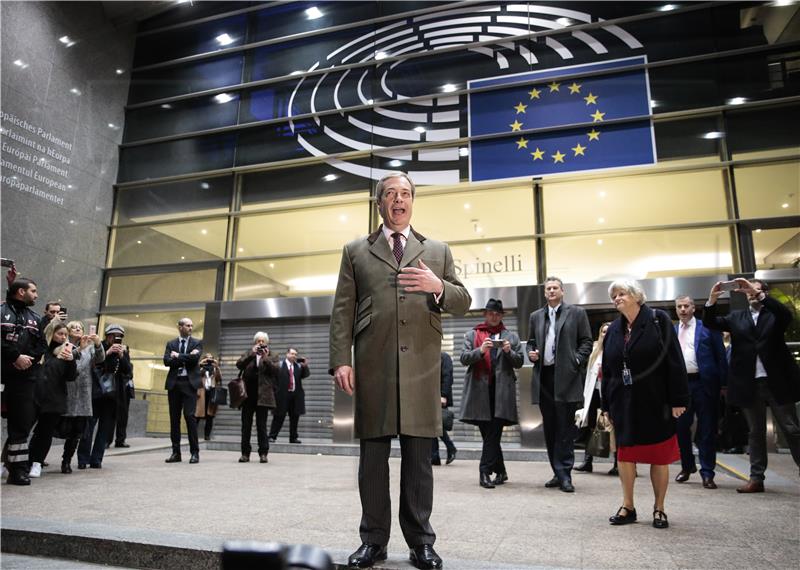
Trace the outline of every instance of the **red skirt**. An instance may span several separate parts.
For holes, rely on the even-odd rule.
[[[618,461],[658,465],[667,465],[680,460],[680,453],[677,440],[677,435],[673,436],[661,442],[653,444],[628,446],[619,446],[617,452]]]

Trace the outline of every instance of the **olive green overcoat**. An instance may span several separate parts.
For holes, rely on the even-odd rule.
[[[441,313],[463,314],[470,308],[471,296],[456,276],[451,251],[445,243],[429,239],[411,229],[400,265],[396,260],[380,227],[375,233],[348,243],[344,248],[330,325],[330,374],[340,365],[353,366],[355,377],[354,436],[363,439],[402,434],[419,437],[438,437],[442,430],[440,392],[440,359],[442,332]],[[403,267],[418,267],[419,259],[444,282],[444,291],[437,304],[432,293],[408,292],[397,286],[397,275]]]

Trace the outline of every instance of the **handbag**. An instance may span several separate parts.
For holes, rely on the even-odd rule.
[[[240,371],[238,377],[228,383],[228,391],[230,395],[230,404],[231,408],[237,409],[241,407],[244,402],[248,397],[246,387],[243,376],[244,371]]]
[[[105,372],[100,377],[99,382],[101,398],[112,398],[116,396],[116,372]]]
[[[228,390],[222,386],[212,387],[211,394],[211,403],[217,405],[227,405],[228,401]]]
[[[442,408],[442,424],[444,432],[452,431],[454,424],[454,415],[453,411],[448,408]]]
[[[591,456],[607,458],[611,453],[611,448],[612,432],[613,428],[610,422],[606,420],[606,417],[602,415],[602,411],[598,409],[597,416],[596,425],[589,438],[586,448],[586,452]]]

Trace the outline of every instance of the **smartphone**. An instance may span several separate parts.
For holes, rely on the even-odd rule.
[[[124,338],[120,336],[116,336],[115,335],[113,344],[121,344],[123,339]]]
[[[306,359],[303,357],[298,357],[297,360],[298,363],[302,363],[301,364],[306,362]]]
[[[96,335],[97,331],[97,326],[93,324],[89,326],[89,335]]]
[[[15,265],[14,260],[5,258],[0,258],[0,264],[2,267],[6,267],[10,268],[14,266]]]
[[[527,341],[526,346],[528,352],[534,351],[538,350],[537,345],[536,338],[532,338]]]
[[[494,348],[502,348],[504,344],[504,340],[502,339],[492,339],[492,343]]]
[[[739,289],[738,283],[735,281],[725,281],[720,284],[720,291],[734,291]]]

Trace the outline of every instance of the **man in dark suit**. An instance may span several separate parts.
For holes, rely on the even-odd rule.
[[[298,358],[298,353],[295,348],[289,347],[285,356],[280,363],[278,375],[278,388],[276,392],[276,406],[270,431],[270,441],[275,442],[282,427],[287,411],[290,419],[290,443],[300,444],[301,442],[298,437],[298,430],[299,416],[306,414],[304,392],[302,380],[310,375],[310,371],[306,358]]]
[[[728,316],[718,316],[716,302],[724,290],[720,281],[711,288],[702,323],[710,328],[731,332],[731,353],[728,377],[728,397],[730,403],[741,407],[749,425],[750,481],[736,490],[741,493],[764,492],[764,474],[767,467],[766,426],[766,404],[770,406],[775,422],[785,436],[795,463],[800,467],[800,424],[795,405],[800,399],[800,371],[784,339],[784,334],[792,319],[791,311],[780,302],[768,295],[768,284],[762,281],[736,278],[734,288],[748,296],[749,309],[732,311]]]
[[[675,327],[681,348],[688,375],[688,380],[691,402],[687,410],[677,421],[677,434],[680,450],[682,468],[675,480],[680,483],[686,482],[692,473],[697,471],[692,447],[691,428],[696,414],[697,420],[695,439],[699,453],[701,478],[703,487],[709,489],[718,488],[714,481],[716,458],[717,411],[721,385],[725,380],[727,373],[727,362],[721,334],[706,327],[694,317],[695,309],[694,301],[689,295],[682,295],[674,299],[679,322]]]
[[[471,304],[470,295],[456,276],[452,254],[447,244],[429,239],[410,227],[415,188],[406,173],[390,172],[377,183],[375,198],[384,224],[371,235],[353,241],[344,246],[330,326],[330,371],[338,388],[355,397],[354,432],[360,443],[358,479],[362,510],[360,533],[362,544],[348,559],[349,566],[365,568],[386,559],[391,526],[391,511],[389,481],[389,459],[392,438],[399,436],[401,453],[400,502],[399,521],[405,539],[410,548],[409,559],[418,568],[442,568],[442,561],[433,548],[436,536],[430,524],[433,501],[433,475],[430,457],[431,439],[442,434],[440,387],[440,358],[442,333],[441,312],[464,314]]]
[[[186,423],[191,455],[189,463],[199,463],[199,448],[195,413],[197,401],[197,391],[201,385],[201,376],[198,364],[202,350],[202,341],[191,336],[194,322],[188,318],[182,318],[178,323],[179,336],[167,342],[163,360],[165,365],[169,367],[165,385],[168,392],[168,398],[170,421],[170,433],[172,445],[172,453],[166,462],[171,463],[181,462],[180,438],[180,419],[182,411]]]
[[[548,456],[554,475],[544,486],[551,488],[559,487],[564,492],[574,492],[571,476],[574,461],[575,413],[582,403],[585,368],[592,350],[593,342],[588,318],[583,308],[563,303],[564,291],[561,279],[549,276],[545,282],[545,298],[548,305],[531,313],[529,322],[528,357],[534,363],[533,380],[533,404],[539,403]]]

